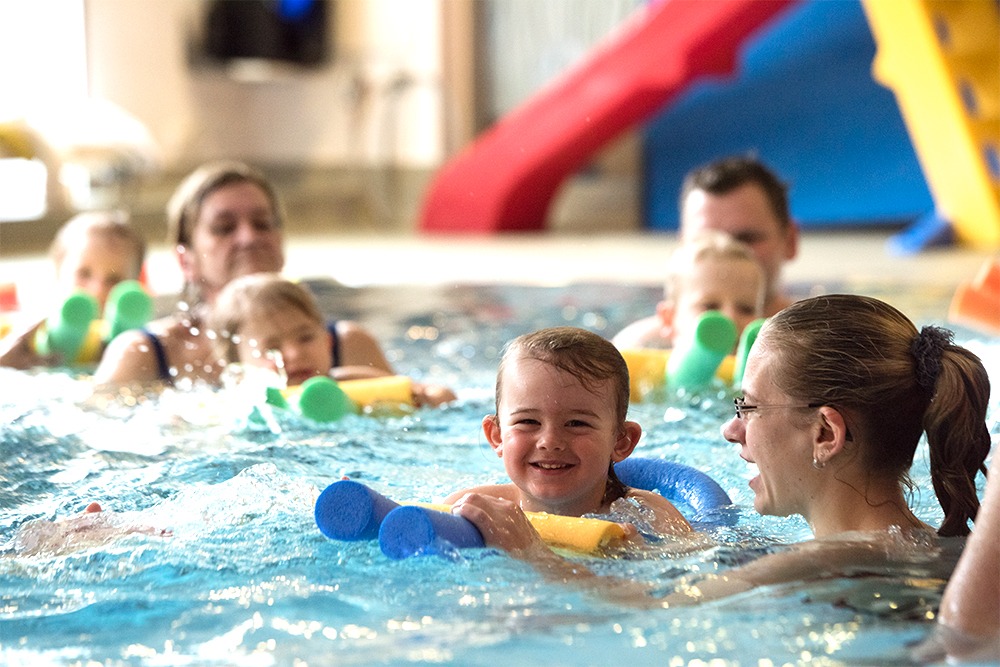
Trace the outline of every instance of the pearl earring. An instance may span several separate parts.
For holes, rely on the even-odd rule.
[[[812,463],[813,467],[818,470],[822,470],[826,466],[826,462],[822,461],[815,457],[814,456]]]

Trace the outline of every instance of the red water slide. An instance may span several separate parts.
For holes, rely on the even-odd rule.
[[[552,197],[565,178],[582,167],[593,154],[613,138],[661,110],[665,104],[701,77],[731,75],[736,67],[738,47],[759,28],[799,0],[664,0],[649,4],[587,57],[584,61],[496,123],[440,169],[427,192],[421,213],[420,230],[431,232],[486,232],[542,230]]]

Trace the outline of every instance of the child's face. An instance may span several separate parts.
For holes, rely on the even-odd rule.
[[[672,342],[684,340],[692,336],[699,317],[704,313],[711,310],[719,311],[734,321],[738,332],[742,332],[749,323],[763,315],[758,301],[763,277],[762,272],[753,261],[737,259],[706,258],[695,263],[690,272],[681,279],[672,315]]]
[[[237,348],[238,358],[241,363],[270,369],[276,372],[283,368],[289,386],[299,385],[311,377],[328,374],[332,366],[331,335],[324,326],[300,310],[293,308],[283,308],[269,312],[265,315],[252,318],[241,327]]]
[[[491,416],[484,419],[484,431],[493,448],[503,460],[506,472],[518,490],[522,509],[577,516],[601,510],[610,462],[624,460],[632,450],[641,430],[632,422],[625,433],[615,417],[613,388],[610,381],[601,382],[595,393],[583,386],[575,376],[548,363],[524,357],[515,357],[506,362],[502,382],[502,393],[496,422]]]
[[[127,279],[137,279],[136,270],[137,261],[132,244],[120,238],[103,234],[87,234],[82,245],[68,248],[57,270],[57,279],[63,290],[67,295],[75,291],[82,290],[97,299],[102,310],[112,288],[118,283]]]

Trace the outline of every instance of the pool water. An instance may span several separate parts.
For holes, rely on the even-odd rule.
[[[311,283],[329,314],[364,321],[382,341],[398,371],[456,388],[461,400],[449,407],[378,416],[352,416],[322,427],[285,414],[268,428],[246,421],[248,408],[236,394],[188,387],[154,396],[91,397],[87,383],[64,372],[21,373],[0,368],[0,477],[0,543],[9,542],[33,519],[69,518],[95,499],[120,514],[106,516],[104,531],[66,534],[67,549],[16,550],[11,543],[0,561],[0,662],[5,664],[208,665],[347,665],[429,663],[586,665],[783,664],[884,664],[909,662],[909,649],[929,634],[943,587],[962,540],[908,545],[899,565],[876,572],[828,573],[691,608],[643,610],[610,600],[593,591],[548,582],[525,564],[490,550],[469,550],[453,556],[388,560],[374,542],[333,542],[317,531],[311,510],[318,492],[345,474],[397,500],[436,500],[458,488],[505,480],[502,467],[481,436],[480,419],[492,410],[495,369],[502,346],[510,337],[541,327],[568,323],[611,335],[626,322],[653,311],[659,287],[470,285],[441,288],[349,288],[319,281]],[[719,571],[810,536],[802,519],[761,518],[753,511],[748,468],[718,433],[731,411],[731,392],[716,390],[633,405],[630,415],[646,429],[636,455],[673,459],[706,471],[726,489],[739,509],[736,526],[710,530],[704,546],[686,553],[666,545],[641,556],[585,561],[599,573],[643,582],[668,593],[680,576]],[[935,525],[940,521],[922,446],[914,470],[914,506],[919,517]],[[1000,341],[959,327],[958,339],[985,358],[994,387],[1000,386]],[[919,324],[942,322],[942,294],[891,298]],[[1000,397],[994,388],[989,421],[995,444],[1000,438]],[[137,525],[152,529],[107,541],[94,538]]]

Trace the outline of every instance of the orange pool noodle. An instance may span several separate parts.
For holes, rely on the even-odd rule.
[[[17,288],[15,283],[0,283],[0,311],[13,311],[19,308],[17,293]]]
[[[974,279],[959,286],[951,302],[948,315],[948,320],[960,323],[994,334],[1000,335],[1000,260],[995,259],[985,263]]]

